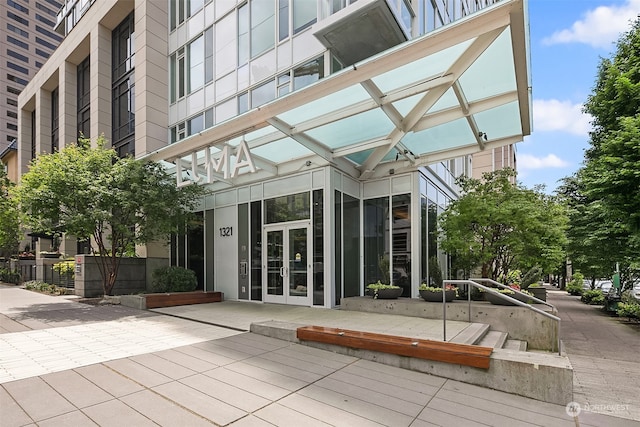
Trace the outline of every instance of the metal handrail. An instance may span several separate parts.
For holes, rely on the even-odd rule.
[[[557,344],[558,354],[561,356],[562,352],[560,334],[560,327],[561,319],[557,316],[554,315],[509,296],[501,293],[493,289],[478,283],[470,279],[466,280],[443,280],[443,340],[446,341],[446,304],[444,300],[445,296],[444,292],[447,284],[465,284],[473,286],[495,295],[515,305],[525,307],[531,310],[557,322]],[[469,288],[467,293],[469,321],[471,324],[471,293]],[[528,297],[531,297],[527,294],[522,294]]]
[[[555,306],[547,302],[525,293],[520,290],[515,289],[503,284],[488,278],[470,278],[469,280],[476,282],[488,282],[492,284],[500,287],[504,289],[508,289],[520,295],[539,303],[549,306],[552,310],[553,315],[558,313],[558,312]]]

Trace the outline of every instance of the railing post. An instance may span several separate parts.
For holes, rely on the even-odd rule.
[[[443,282],[442,294],[443,306],[443,341],[445,342],[447,341],[446,334],[446,284],[447,283]]]

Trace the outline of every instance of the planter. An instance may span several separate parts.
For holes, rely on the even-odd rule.
[[[530,287],[526,290],[533,294],[533,296],[543,301],[546,301],[546,288],[542,287]]]
[[[403,290],[402,288],[395,288],[391,289],[381,289],[377,290],[377,297],[375,290],[368,289],[368,295],[378,299],[396,299],[402,294]]]
[[[60,258],[61,254],[59,253],[41,253],[42,258],[44,258],[55,259]]]
[[[518,305],[514,303],[513,303],[494,294],[490,292],[485,292],[484,295],[485,296],[485,300],[495,305],[514,306]],[[512,295],[506,295],[513,298],[517,295],[514,294]]]
[[[419,294],[425,301],[432,302],[442,302],[443,295],[441,290],[436,292],[427,290],[419,290]],[[445,293],[445,302],[452,302],[456,295],[456,290],[446,290]]]

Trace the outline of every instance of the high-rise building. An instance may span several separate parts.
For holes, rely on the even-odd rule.
[[[340,298],[363,294],[365,285],[380,280],[402,286],[404,296],[415,296],[420,282],[457,276],[456,262],[438,247],[436,218],[458,194],[454,177],[470,173],[470,155],[514,144],[530,133],[530,90],[527,0],[231,0],[67,1],[56,21],[65,39],[19,96],[19,154],[22,173],[31,158],[76,140],[80,133],[93,139],[104,133],[118,153],[158,161],[176,178],[176,185],[205,185],[211,190],[197,213],[201,226],[173,239],[169,256],[173,264],[195,269],[202,289],[223,291],[226,299],[332,307],[340,304]]]
[[[53,0],[8,0],[0,5],[0,44],[2,48],[0,66],[0,92],[2,96],[0,103],[2,110],[0,114],[0,152],[4,151],[12,142],[18,138],[18,104],[17,99],[24,86],[28,83],[36,71],[40,69],[63,38],[54,31],[58,12],[63,4],[59,1]]]

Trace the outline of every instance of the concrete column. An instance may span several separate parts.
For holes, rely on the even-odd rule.
[[[77,68],[75,64],[66,61],[60,66],[59,73],[59,106],[60,110],[59,121],[59,144],[61,149],[70,143],[76,143],[78,138],[77,129]]]
[[[43,153],[51,153],[51,92],[41,88],[36,93],[36,151],[38,154]]]
[[[167,8],[165,3],[142,0],[135,0],[135,90],[136,94],[135,103],[135,154],[137,158],[168,145],[168,133],[167,129],[168,117],[168,62],[167,58],[168,40],[167,22],[168,22]]]
[[[31,109],[23,109],[18,112],[18,127],[19,131],[18,140],[18,176],[20,177],[28,171],[29,164],[32,158],[31,147],[31,141],[32,119],[31,115],[32,111]]]
[[[102,133],[110,144],[112,135],[111,86],[112,57],[111,30],[101,25],[98,25],[91,29],[90,40],[91,49],[90,62],[90,100],[91,118],[90,133],[93,144]]]

